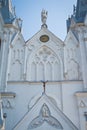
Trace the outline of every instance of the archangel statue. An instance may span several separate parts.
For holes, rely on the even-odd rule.
[[[41,13],[41,20],[43,25],[46,25],[46,23],[48,12],[47,11],[43,9]]]

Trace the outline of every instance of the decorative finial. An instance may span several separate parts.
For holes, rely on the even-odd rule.
[[[77,6],[73,5],[73,15],[77,14],[76,13],[76,7]]]
[[[23,22],[21,19],[21,18],[16,19],[18,20],[18,23],[20,31],[21,31],[22,26],[22,22]]]
[[[43,9],[41,13],[41,15],[42,27],[46,27],[47,29],[47,24],[46,24],[48,12],[47,11]]]

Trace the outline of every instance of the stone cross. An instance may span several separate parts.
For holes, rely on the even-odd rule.
[[[41,81],[43,84],[43,91],[44,89],[43,93],[47,92],[46,91],[46,83],[49,81]]]
[[[44,92],[45,94],[46,89],[45,82],[43,82],[43,86]]]

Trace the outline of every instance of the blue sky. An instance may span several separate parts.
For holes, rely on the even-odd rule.
[[[63,40],[64,40],[67,33],[66,32],[66,20],[68,17],[68,16],[72,14],[73,10],[73,6],[74,4],[76,5],[77,0],[13,0],[13,6],[17,7],[16,8],[16,13],[17,17],[20,17],[23,21],[22,29],[22,33],[24,37],[25,40],[28,40],[29,39],[36,33],[41,29],[41,13],[42,9],[44,9],[48,11],[48,16],[47,21],[48,29],[58,37]]]

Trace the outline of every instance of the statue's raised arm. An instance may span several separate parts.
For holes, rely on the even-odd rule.
[[[46,24],[47,17],[48,13],[46,10],[42,10],[41,15],[41,20],[43,25]]]

